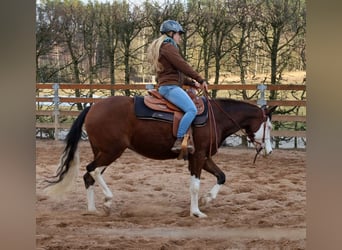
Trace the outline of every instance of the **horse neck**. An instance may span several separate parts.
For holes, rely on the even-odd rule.
[[[263,114],[261,110],[258,106],[242,101],[235,100],[231,99],[218,99],[216,100],[212,100],[212,105],[217,126],[219,131],[221,131],[221,135],[223,139],[232,134],[235,133],[241,129],[246,131],[249,130],[255,130],[260,124],[259,119],[261,122]]]

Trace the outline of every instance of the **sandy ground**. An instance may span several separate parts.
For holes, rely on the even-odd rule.
[[[92,154],[88,142],[82,141],[80,145],[81,170],[74,188],[63,200],[56,200],[44,195],[42,180],[55,173],[56,166],[64,146],[63,142],[48,140],[36,140],[36,190],[37,194],[36,209],[36,241],[37,249],[210,249],[305,249],[306,237],[306,152],[301,150],[275,150],[269,158],[258,157],[255,165],[252,164],[255,151],[251,149],[223,147],[213,159],[226,174],[227,182],[222,188],[216,200],[209,204],[199,208],[209,217],[201,219],[189,216],[190,195],[189,190],[190,179],[186,162],[182,160],[157,161],[145,158],[129,150],[106,170],[104,177],[114,195],[113,205],[109,216],[86,214],[86,195],[83,183],[84,166],[92,160]],[[200,193],[205,195],[217,181],[215,177],[204,171],[202,175]],[[96,186],[96,207],[101,211],[104,196],[100,188]]]

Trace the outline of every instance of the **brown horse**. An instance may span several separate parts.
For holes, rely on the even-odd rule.
[[[88,211],[96,211],[94,196],[94,183],[97,182],[104,192],[105,198],[104,206],[106,211],[109,212],[113,195],[102,176],[106,168],[120,156],[128,148],[146,157],[159,160],[175,158],[179,156],[170,150],[176,138],[172,135],[172,124],[155,120],[137,119],[135,112],[133,98],[124,96],[117,96],[104,99],[83,110],[73,124],[66,138],[66,145],[54,180],[50,181],[49,192],[64,191],[76,175],[79,163],[78,144],[82,134],[82,127],[84,123],[94,156],[93,161],[85,167],[87,171],[83,177],[87,192],[88,206]],[[190,216],[205,217],[207,216],[199,210],[199,201],[207,203],[216,198],[220,188],[225,182],[225,175],[213,161],[211,156],[217,153],[217,149],[228,136],[238,131],[242,130],[255,145],[258,152],[264,149],[265,155],[273,152],[270,140],[271,122],[271,115],[275,108],[262,108],[246,102],[229,99],[209,99],[208,104],[211,116],[206,124],[200,127],[193,127],[193,137],[195,152],[188,155],[188,166],[190,173],[190,193],[191,197],[190,206]],[[217,177],[217,182],[205,196],[199,199],[200,180],[202,168]]]

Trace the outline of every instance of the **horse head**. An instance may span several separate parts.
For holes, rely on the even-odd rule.
[[[261,109],[263,113],[263,119],[259,126],[259,127],[253,134],[249,134],[249,136],[251,140],[254,144],[256,148],[257,152],[257,154],[263,151],[264,155],[268,155],[272,153],[271,133],[272,127],[271,118],[272,120],[272,114],[277,107],[278,106],[269,107],[263,106]]]

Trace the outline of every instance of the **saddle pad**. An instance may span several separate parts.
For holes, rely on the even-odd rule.
[[[153,110],[146,106],[144,102],[144,96],[135,96],[134,99],[134,105],[136,117],[140,118],[141,119],[151,119],[163,121],[172,123],[174,115],[171,113],[160,111]],[[207,100],[203,97],[202,96],[205,108],[203,113],[199,115],[196,116],[193,122],[193,125],[198,126],[204,126],[207,121],[208,117],[208,113]]]

